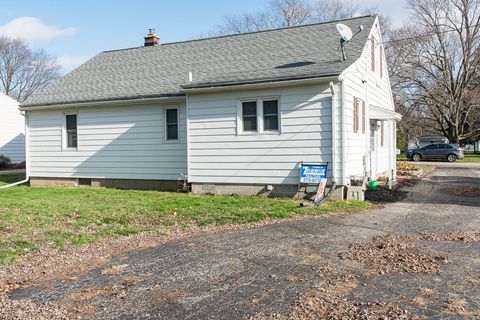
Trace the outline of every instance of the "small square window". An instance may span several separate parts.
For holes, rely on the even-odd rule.
[[[78,146],[77,125],[77,116],[76,114],[72,114],[70,115],[66,115],[66,136],[67,148],[77,148]]]
[[[174,108],[176,109],[166,109],[166,140],[178,140],[178,109]]]
[[[263,110],[264,126],[264,130],[267,131],[278,131],[279,127],[278,121],[279,117],[278,110],[278,100],[265,100],[267,101],[263,101]]]
[[[258,131],[257,126],[257,102],[255,101],[252,101],[248,102],[243,102],[242,105],[243,131],[247,131],[254,132]]]

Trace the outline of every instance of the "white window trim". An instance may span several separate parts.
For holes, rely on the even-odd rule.
[[[281,101],[279,96],[268,96],[266,97],[245,98],[237,100],[237,135],[280,135],[282,130],[281,123],[282,114],[281,109]],[[271,100],[278,100],[278,130],[264,130],[263,107],[263,101],[268,101]],[[257,131],[243,131],[243,102],[256,102],[257,112]]]
[[[357,97],[356,96],[357,115],[356,113],[357,119],[357,127],[358,129],[356,133],[361,134],[363,134],[362,119],[363,114],[363,110],[362,105],[363,101],[361,98]]]
[[[164,114],[164,143],[171,143],[175,144],[176,143],[180,143],[180,116],[179,107],[165,107]],[[167,118],[167,110],[171,110],[173,109],[177,111],[177,139],[168,139],[168,135]]]
[[[74,111],[76,112],[63,112],[62,115],[63,119],[62,120],[62,150],[65,151],[78,151],[79,149],[79,141],[80,143],[79,134],[79,117],[78,112]],[[77,146],[76,148],[72,147],[68,147],[67,123],[67,116],[70,115],[76,115],[77,119]]]

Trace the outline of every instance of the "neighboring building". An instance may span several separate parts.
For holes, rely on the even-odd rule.
[[[480,150],[480,141],[478,141],[471,143],[467,144],[463,147],[465,151],[469,152],[473,152],[478,153]]]
[[[4,94],[0,93],[0,155],[8,156],[13,163],[20,163],[25,161],[25,118],[19,110],[19,103]]]
[[[133,188],[176,189],[178,180],[187,175],[194,193],[256,194],[273,189],[275,195],[290,195],[296,192],[300,162],[329,162],[328,176],[341,185],[347,184],[349,176],[375,176],[387,173],[394,180],[396,164],[395,120],[400,118],[395,112],[377,15],[340,21],[356,31],[361,24],[365,29],[345,45],[347,59],[343,62],[335,22],[181,42],[164,44],[153,33],[145,37],[145,47],[102,52],[22,105],[28,117],[29,155],[28,171],[33,186],[59,184],[71,185],[80,184]]]
[[[446,137],[435,134],[427,134],[420,136],[417,138],[408,142],[408,149],[416,148],[420,148],[430,144],[447,143],[449,143],[449,141]]]

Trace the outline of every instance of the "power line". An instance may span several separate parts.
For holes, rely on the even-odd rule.
[[[437,32],[429,32],[431,33],[426,33],[417,35],[417,36],[401,38],[397,39],[393,39],[386,41],[378,42],[378,44],[388,44],[396,42],[404,41],[409,40],[413,40],[428,36],[432,36],[437,34]],[[439,33],[441,34],[445,34],[451,32],[456,32],[459,30],[446,30]],[[472,28],[480,26],[480,24],[476,24],[468,26],[470,28]],[[464,27],[460,28],[462,29],[466,29],[468,27],[466,26]]]

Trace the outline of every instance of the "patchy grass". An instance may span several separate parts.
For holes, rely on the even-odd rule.
[[[0,263],[13,263],[18,256],[39,250],[44,245],[63,246],[72,244],[77,245],[93,242],[106,237],[126,235],[147,231],[166,233],[173,228],[180,228],[187,231],[190,226],[198,226],[251,223],[270,218],[288,218],[300,215],[316,215],[329,213],[359,211],[372,207],[367,202],[340,202],[330,201],[319,207],[300,208],[297,201],[290,199],[273,199],[258,197],[220,196],[203,196],[166,192],[121,190],[98,188],[31,188],[22,186],[0,190]],[[22,177],[12,176],[0,176],[0,183],[7,183],[17,181]]]
[[[25,179],[25,175],[24,173],[6,174],[2,174],[0,171],[0,186],[5,185],[23,180]]]
[[[405,152],[403,152],[401,153],[396,156],[396,160],[399,161],[408,161],[409,159],[407,157]]]
[[[464,159],[459,161],[463,162],[467,162],[480,163],[480,154],[469,153],[465,153],[464,155]]]

